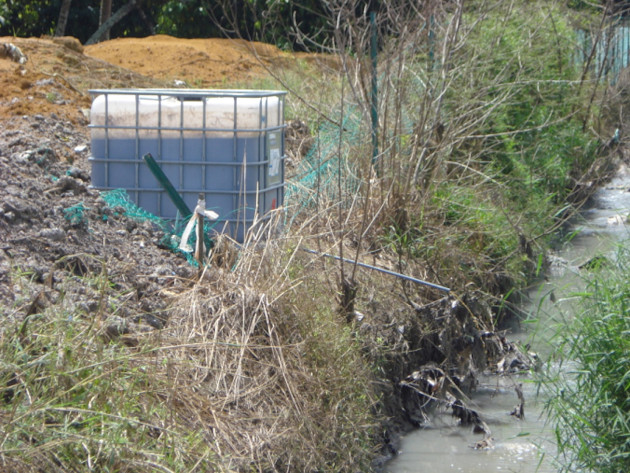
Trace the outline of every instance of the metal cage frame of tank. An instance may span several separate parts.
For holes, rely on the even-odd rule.
[[[143,160],[145,154],[150,153],[189,207],[194,208],[200,192],[205,195],[207,207],[220,215],[214,229],[227,233],[238,241],[243,241],[247,232],[255,223],[268,221],[272,211],[284,204],[285,167],[284,128],[285,91],[242,90],[168,89],[93,89],[88,91],[93,96],[92,115],[99,96],[104,97],[104,116],[90,117],[92,140],[90,160],[92,167],[92,186],[98,190],[125,189],[133,203],[158,216],[172,221],[180,217],[176,207]],[[120,119],[112,114],[116,100],[132,101],[133,123],[120,124]],[[229,118],[231,109],[231,123],[214,126],[208,120],[213,104],[222,103],[224,115]],[[179,102],[179,123],[167,125],[164,113],[172,114],[177,109],[171,99]],[[143,110],[151,104],[151,100],[155,101],[157,116],[149,120],[143,117]],[[192,114],[191,109],[201,113],[201,123],[188,124],[186,116]],[[243,103],[249,104],[251,110],[258,103],[256,117],[252,123],[252,113],[243,111]],[[249,122],[241,125],[241,115],[245,115]]]

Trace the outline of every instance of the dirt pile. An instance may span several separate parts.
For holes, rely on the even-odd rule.
[[[65,40],[9,38],[0,38],[0,44],[13,44],[26,56],[26,62],[21,64],[8,57],[0,58],[0,118],[33,114],[49,115],[53,113],[58,117],[71,121],[74,126],[84,127],[87,109],[91,106],[88,88],[137,86],[142,87],[159,85],[160,83],[143,77],[136,73],[113,66],[101,60],[89,57],[83,54],[79,45],[70,39]]]
[[[52,113],[78,124],[90,104],[89,89],[99,88],[168,87],[184,86],[203,88],[233,88],[252,79],[269,77],[269,68],[281,64],[288,67],[296,62],[299,56],[283,52],[271,45],[224,39],[179,39],[162,35],[152,37],[118,39],[84,47],[73,38],[0,38],[0,44],[13,45],[27,58],[22,64],[6,54],[0,57],[0,117],[39,113],[44,115]]]
[[[86,315],[114,315],[114,321],[126,319],[124,325],[145,323],[152,327],[162,327],[166,319],[166,304],[160,292],[166,287],[181,286],[194,272],[185,259],[160,248],[161,233],[149,223],[137,223],[124,217],[121,209],[110,208],[97,191],[89,188],[90,178],[87,163],[88,144],[84,132],[53,113],[50,117],[39,114],[10,118],[3,123],[5,127],[0,133],[0,172],[3,182],[0,193],[0,304],[7,317],[21,317],[39,311],[52,304],[82,308]],[[100,278],[110,281],[101,288],[91,283]]]
[[[181,39],[163,35],[157,35],[152,37],[117,39],[85,47],[85,54],[146,76],[169,82],[173,85],[185,82],[189,87],[208,88],[233,87],[233,83],[243,83],[254,78],[260,78],[268,75],[267,68],[277,61],[290,58],[288,53],[284,53],[273,46],[261,43],[251,43],[240,40],[222,39]]]

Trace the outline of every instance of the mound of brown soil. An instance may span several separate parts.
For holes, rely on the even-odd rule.
[[[26,58],[26,62],[20,64],[8,56],[0,58],[0,118],[37,114],[47,115],[52,113],[78,124],[85,118],[85,111],[90,105],[89,88],[138,87],[161,86],[163,83],[110,64],[100,59],[90,57],[83,54],[81,45],[69,38],[42,39],[2,37],[0,44],[12,44],[20,50]]]
[[[172,87],[181,86],[200,88],[235,88],[258,78],[269,77],[269,67],[280,65],[289,66],[299,57],[282,51],[271,45],[224,39],[180,39],[162,35],[152,37],[115,39],[84,48],[75,38],[26,38],[0,37],[0,45],[11,44],[18,48],[27,58],[22,65],[9,56],[0,56],[0,117],[53,113],[77,123],[90,105],[89,89],[98,88]]]
[[[142,38],[125,38],[113,40],[86,47],[85,54],[150,77],[171,82],[182,81],[190,86],[201,88],[232,87],[233,82],[242,83],[257,77],[262,77],[268,74],[267,69],[275,60],[288,57],[288,53],[284,53],[275,47],[267,44],[246,42],[241,40],[221,39],[181,39],[163,35]]]

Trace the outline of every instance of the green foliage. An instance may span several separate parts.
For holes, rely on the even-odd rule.
[[[585,11],[591,13],[598,13],[608,6],[613,12],[622,13],[629,8],[629,2],[626,0],[613,0],[612,2],[608,0],[600,0],[596,1],[590,0],[569,0],[567,3],[568,8],[578,11]]]
[[[17,36],[39,36],[45,34],[52,34],[54,30],[53,22],[56,21],[60,5],[62,0],[32,0],[24,2],[20,2],[8,0],[0,0],[0,36],[8,35]]]
[[[153,25],[157,25],[156,30],[163,33],[186,37],[206,37],[219,35],[220,31],[210,20],[203,7],[204,1],[194,1],[144,0],[140,5],[147,19],[146,23],[136,9],[126,16],[111,29],[111,37],[145,36],[152,33]],[[62,0],[34,0],[22,1],[0,0],[0,35],[30,36],[53,35],[56,26]],[[81,2],[72,1],[65,34],[77,37],[83,43],[98,29],[101,0],[86,0]],[[128,2],[124,0],[112,0],[112,14]]]
[[[214,471],[215,455],[203,437],[203,432],[188,429],[174,422],[172,407],[164,400],[169,396],[171,382],[149,347],[141,345],[131,348],[111,339],[107,327],[122,322],[104,318],[102,313],[86,313],[79,308],[57,308],[29,315],[22,319],[12,311],[4,318],[0,336],[0,417],[3,427],[0,455],[11,471],[84,471],[88,468],[95,471],[190,471],[194,466],[203,471]],[[84,282],[105,292],[110,285],[105,271]],[[16,282],[27,275],[16,273],[12,276]]]
[[[361,346],[354,331],[335,311],[330,297],[319,290],[312,287],[309,296],[295,301],[299,308],[300,316],[297,322],[304,341],[304,368],[308,370],[310,395],[318,406],[318,412],[310,419],[304,419],[306,430],[316,431],[321,445],[320,452],[327,452],[323,463],[327,465],[330,471],[343,471],[351,465],[361,471],[368,471],[371,446],[371,439],[374,434],[373,413],[375,402],[373,390],[366,381],[373,375],[361,354]]]
[[[196,37],[203,38],[218,36],[222,33],[213,23],[206,8],[206,2],[202,1],[189,1],[185,2],[170,0],[163,5],[159,10],[156,17],[156,32],[162,34],[166,34],[177,37],[192,38]]]
[[[476,271],[491,267],[503,269],[523,281],[535,270],[535,257],[532,253],[532,241],[543,242],[541,235],[554,224],[554,217],[565,202],[575,183],[590,166],[596,156],[598,142],[583,126],[589,118],[583,111],[588,98],[572,59],[575,37],[567,11],[557,2],[495,2],[489,10],[480,3],[467,4],[449,64],[437,60],[431,61],[428,42],[417,45],[414,58],[405,60],[406,71],[390,81],[396,81],[396,94],[387,101],[388,108],[401,110],[387,127],[398,134],[380,146],[391,151],[391,156],[384,156],[385,172],[397,180],[401,194],[418,192],[417,197],[406,197],[405,202],[423,202],[419,207],[432,224],[449,226],[449,238],[444,238],[442,232],[418,231],[417,222],[409,225],[386,227],[384,240],[410,256],[422,255],[430,265],[436,258],[422,249],[441,247],[440,255],[452,254],[470,258]],[[405,208],[411,223],[416,208]],[[436,42],[446,42],[439,31]],[[408,191],[407,182],[414,188]]]
[[[575,108],[579,105],[577,72],[570,62],[575,36],[566,18],[555,5],[544,2],[529,2],[510,12],[498,8],[472,30],[464,52],[473,56],[478,66],[470,93],[474,101],[481,104],[488,104],[484,108],[494,107],[479,132],[483,137],[488,173],[493,174],[498,172],[509,186],[513,201],[520,204],[552,193],[560,203],[570,188],[569,172],[577,161],[581,163],[592,157],[593,148],[573,115]]]
[[[321,2],[311,0],[298,2],[286,0],[253,0],[223,1],[195,0],[143,0],[140,5],[147,21],[135,9],[112,28],[111,37],[145,36],[153,32],[187,38],[221,37],[225,35],[273,43],[284,49],[312,47],[316,43],[329,43],[331,32],[326,27],[326,6]],[[28,0],[24,1],[0,0],[0,35],[30,36],[53,35],[56,26],[62,0]],[[98,28],[100,0],[86,0],[81,2],[74,1],[71,6],[66,31],[67,35],[76,36],[83,44]],[[113,13],[126,4],[127,0],[114,0],[111,5]],[[303,35],[307,35],[313,43],[306,45],[299,40]],[[293,19],[299,26],[299,35],[294,26]]]
[[[628,470],[630,463],[630,269],[629,263],[630,247],[626,243],[626,247],[619,251],[616,267],[601,266],[589,277],[586,290],[579,294],[581,301],[581,310],[573,319],[564,321],[557,335],[559,344],[558,355],[565,360],[565,371],[549,382],[548,387],[552,392],[547,408],[548,412],[554,423],[559,450],[563,456],[563,471],[591,471],[595,473],[615,473]]]
[[[461,232],[462,243],[466,243],[468,248],[475,252],[483,252],[493,258],[502,258],[514,251],[518,243],[505,212],[496,210],[502,206],[491,194],[469,187],[458,187],[445,181],[435,193],[436,204],[443,210],[444,224],[457,227]]]
[[[53,35],[58,19],[62,0],[34,0],[22,1],[0,0],[0,14],[5,19],[0,24],[0,35],[10,35],[22,37],[49,35]],[[100,0],[88,0],[81,2],[72,2],[65,34],[77,37],[81,42],[85,42],[98,27],[99,8]],[[120,2],[113,1],[114,10]]]

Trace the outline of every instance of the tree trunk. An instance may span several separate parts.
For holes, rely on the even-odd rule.
[[[112,0],[101,0],[100,5],[99,24],[99,28],[108,21],[111,16],[112,12]],[[110,39],[109,35],[109,31],[108,29],[101,39],[102,40],[106,40]]]
[[[140,4],[138,4],[137,7],[138,12],[146,27],[150,34],[151,35],[155,35],[155,28],[154,26],[146,15]]]
[[[72,0],[63,0],[60,10],[58,21],[55,31],[54,36],[58,37],[59,36],[63,36],[65,33],[68,18]]]
[[[89,45],[94,44],[102,40],[106,33],[108,33],[111,28],[112,27],[123,18],[137,6],[137,0],[131,0],[118,10],[106,21],[101,25],[98,29],[87,41],[84,45]]]

